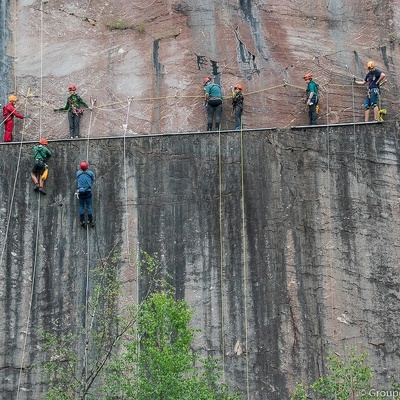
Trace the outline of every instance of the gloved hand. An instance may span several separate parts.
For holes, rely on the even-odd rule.
[[[92,111],[93,111],[92,107],[89,107],[89,110]]]
[[[79,192],[78,191],[74,193],[74,194],[77,199],[79,199]]]
[[[314,103],[309,99],[308,99],[306,104],[309,106],[310,106]]]
[[[25,119],[30,117],[28,115],[24,115],[23,118]]]

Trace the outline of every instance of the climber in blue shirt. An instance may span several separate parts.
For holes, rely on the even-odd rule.
[[[92,209],[92,184],[95,180],[95,176],[93,172],[88,169],[88,164],[85,160],[80,163],[80,169],[76,172],[78,189],[76,193],[79,200],[79,209],[80,223],[82,227],[86,227],[85,216],[85,205],[86,209],[88,218],[88,223],[89,227],[93,227],[94,225]]]
[[[381,71],[375,67],[374,61],[368,61],[367,65],[368,71],[363,81],[359,81],[354,78],[353,82],[360,85],[367,84],[368,86],[368,90],[367,95],[364,102],[365,114],[365,122],[369,122],[370,113],[370,109],[373,109],[374,116],[374,120],[377,121],[379,120],[379,97],[381,92],[380,89],[380,85],[384,83],[386,79],[386,75]]]

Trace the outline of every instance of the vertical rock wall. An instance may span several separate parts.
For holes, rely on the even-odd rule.
[[[356,0],[332,0],[320,3],[301,0],[283,0],[278,2],[239,0],[155,0],[142,4],[130,0],[108,1],[23,0],[12,2],[3,0],[1,11],[5,31],[11,40],[2,43],[7,66],[0,77],[5,84],[0,102],[4,102],[8,93],[14,90],[20,98],[19,108],[32,117],[24,123],[17,122],[16,137],[34,141],[42,134],[54,139],[69,137],[64,114],[52,112],[66,103],[68,85],[74,83],[85,102],[96,101],[92,118],[86,113],[82,121],[82,136],[102,137],[138,134],[200,132],[206,129],[202,81],[205,76],[212,76],[224,89],[225,100],[221,128],[232,129],[235,125],[231,110],[231,87],[238,83],[243,85],[245,98],[243,123],[246,129],[295,126],[307,123],[306,107],[303,102],[305,86],[303,75],[311,71],[320,86],[320,123],[350,123],[364,120],[363,102],[366,94],[366,87],[352,85],[353,74],[360,80],[365,76],[367,60],[373,60],[389,79],[382,92],[381,104],[388,112],[385,119],[393,121],[397,119],[400,94],[399,90],[400,40],[398,0],[372,1],[362,8]]]
[[[257,400],[288,398],[296,382],[316,379],[324,370],[324,358],[329,348],[345,356],[347,344],[369,351],[369,362],[375,371],[374,384],[377,389],[389,389],[390,381],[399,377],[399,229],[399,127],[395,124],[358,124],[345,126],[235,132],[152,136],[50,142],[49,148],[53,151],[46,197],[33,192],[30,177],[32,143],[0,145],[1,174],[0,179],[0,243],[1,247],[0,314],[4,322],[0,337],[0,398],[36,399],[45,386],[38,369],[31,367],[44,359],[39,334],[42,329],[58,333],[75,331],[84,317],[82,310],[92,290],[93,269],[113,251],[122,256],[119,273],[124,282],[125,303],[135,303],[137,294],[136,267],[128,258],[137,249],[159,253],[163,265],[171,274],[178,295],[196,309],[192,324],[202,330],[195,342],[196,349],[222,359],[227,383],[238,386],[245,398]],[[95,229],[87,232],[79,227],[76,201],[74,197],[76,168],[80,161],[87,158],[97,177],[94,194]]]

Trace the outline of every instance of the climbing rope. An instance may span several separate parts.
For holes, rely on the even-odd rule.
[[[245,326],[245,335],[246,369],[246,377],[247,399],[250,400],[249,371],[249,357],[248,334],[248,319],[247,296],[247,259],[246,236],[246,231],[245,208],[245,199],[244,192],[245,194],[244,179],[244,166],[243,143],[243,131],[241,131],[240,138],[240,147],[241,187],[241,204],[242,234],[243,260],[243,281],[244,303],[244,308],[245,316],[244,314]]]
[[[176,94],[174,95],[166,96],[144,97],[129,97],[129,102],[149,102],[162,100],[181,99],[204,99],[204,96],[196,94],[192,95],[180,95]],[[257,94],[277,89],[289,87],[304,91],[305,88],[303,87],[292,84],[284,80],[282,84],[277,85],[268,87],[260,90],[243,93],[243,97],[248,97]],[[105,111],[115,111],[116,109],[110,107],[118,106],[127,104],[125,99],[118,101],[96,105],[95,108],[98,109],[102,109]],[[352,87],[352,84],[341,84],[327,83],[319,86],[323,89],[330,86],[345,87]],[[231,99],[231,95],[226,95],[228,96],[223,96],[223,99]],[[124,107],[119,108],[123,109]]]
[[[22,374],[24,369],[24,365],[30,321],[33,299],[36,275],[36,270],[39,238],[40,212],[40,195],[36,218],[35,248],[34,253],[33,264],[32,279],[30,287],[30,296],[25,329],[24,334],[24,339],[22,348],[21,361],[19,371],[16,400],[19,400],[19,396],[21,388]],[[16,172],[9,210],[7,221],[6,231],[3,249],[2,252],[0,265],[2,265],[5,243],[7,243],[7,238],[13,207],[17,180],[20,166],[25,128],[25,120],[24,118],[19,151]],[[27,102],[29,97],[25,96],[25,115],[27,110]]]
[[[126,232],[127,252],[128,262],[130,265],[130,252],[131,254],[130,246],[129,233],[130,229],[129,228],[128,197],[127,172],[126,141],[126,137],[129,124],[129,115],[130,111],[131,99],[128,99],[127,104],[127,109],[126,118],[124,126],[123,151],[124,173],[124,177],[125,199],[125,203],[126,225]]]
[[[130,239],[129,232],[130,234],[129,219],[129,207],[128,184],[128,168],[126,140],[129,124],[129,117],[130,113],[131,99],[127,99],[127,107],[126,118],[124,126],[123,156],[124,168],[124,179],[125,201],[126,229],[126,238],[127,258],[129,267],[132,263],[131,256],[131,248]],[[140,265],[139,242],[136,249],[136,257],[135,264],[137,269],[136,278],[136,304],[139,304],[139,271]]]
[[[358,182],[357,160],[357,135],[355,122],[355,105],[354,86],[354,82],[352,82],[352,107],[353,123],[353,127],[354,147],[354,167],[356,182]]]
[[[89,314],[89,292],[90,270],[90,238],[89,231],[90,227],[86,226],[86,266],[85,273],[86,271],[85,290],[85,322],[84,320],[85,328],[85,340],[84,363],[84,371],[85,385],[83,385],[86,389],[86,384],[88,377],[88,367],[89,359],[88,361],[89,339],[89,333],[94,320],[94,315],[89,328],[88,318]],[[90,112],[89,124],[86,143],[86,159],[89,164],[89,155],[90,141],[92,122],[93,111]],[[90,99],[92,111],[95,101],[92,97]]]
[[[222,178],[222,165],[221,142],[221,132],[219,129],[218,136],[218,160],[219,182],[219,230],[220,252],[220,280],[221,302],[221,349],[222,363],[223,381],[225,381],[225,337],[224,322],[225,320],[224,315],[225,309],[224,288],[223,284],[224,280],[224,259],[223,255],[224,251],[223,230],[223,217],[222,219],[223,212],[222,187],[223,183]]]
[[[328,226],[331,227],[331,187],[330,164],[330,137],[329,114],[329,90],[327,90],[326,95],[326,104],[327,110],[326,115],[327,115],[326,138],[327,163],[327,187],[328,185],[327,191],[328,199],[327,212]],[[330,270],[328,274],[329,278],[329,284],[328,282],[329,289],[329,293],[333,293],[332,283],[334,278],[332,262],[330,255],[327,261],[328,267]],[[331,307],[330,311],[331,313],[331,317],[333,320],[334,310],[334,297],[332,297],[331,303]],[[325,245],[330,247],[330,240]],[[330,249],[327,249],[327,254],[331,255],[330,254]]]
[[[130,97],[128,98],[130,102],[151,102],[163,100],[198,99],[203,99],[203,95],[179,95],[176,92],[174,95],[153,97]],[[260,90],[244,93],[243,96],[247,98],[267,91],[271,92],[276,89],[287,88],[304,91],[304,87],[298,86],[290,83],[283,79],[283,83],[278,85],[268,87]],[[99,111],[107,112],[113,112],[124,109],[126,104],[126,99],[118,101],[102,104],[92,105],[92,110],[96,109],[98,113]],[[354,87],[353,82],[346,84],[328,82],[320,85],[321,92],[324,91],[328,92],[330,87],[340,87],[342,88],[351,87],[352,93],[352,97],[354,100]],[[41,125],[42,111],[44,111],[43,101],[41,101],[40,108],[40,136],[42,128]],[[386,109],[381,109],[379,116],[382,121],[384,116],[386,113]],[[231,96],[222,96],[226,100],[231,99]],[[41,96],[43,99],[42,87],[41,83]],[[328,113],[327,115],[327,123],[329,123]],[[93,112],[91,113],[90,119],[92,119]],[[354,101],[353,103],[353,115],[354,113]],[[88,122],[92,127],[92,121]]]
[[[42,136],[42,126],[43,106],[44,102],[43,101],[43,43],[44,21],[44,16],[43,5],[44,1],[42,0],[41,0],[40,13],[40,68],[40,99],[39,120],[39,138],[43,137]]]
[[[21,388],[22,373],[24,369],[24,363],[26,351],[27,344],[27,340],[29,332],[30,318],[32,309],[34,292],[36,277],[37,259],[39,243],[39,237],[40,229],[39,231],[40,221],[40,204],[41,206],[40,195],[38,201],[38,207],[36,217],[36,222],[35,245],[35,250],[33,263],[32,278],[30,293],[29,307],[28,308],[26,325],[24,335],[24,339],[22,351],[21,362],[19,372],[19,376],[17,390],[17,400],[19,399],[20,388]]]
[[[38,200],[38,205],[36,219],[35,249],[33,265],[32,278],[30,290],[30,297],[23,345],[17,390],[17,395],[16,400],[19,400],[19,396],[21,388],[22,374],[24,367],[25,356],[29,331],[30,320],[32,307],[36,276],[36,272],[39,238],[40,215],[41,203],[41,198],[39,195]],[[40,85],[40,90],[41,106],[43,103],[43,29],[43,1],[41,1],[40,12],[41,12],[40,31],[40,68],[41,72]],[[25,120],[24,118],[20,146],[20,152],[18,161],[17,172],[18,173],[25,128]],[[42,117],[42,106],[39,112],[39,137],[41,137]],[[27,115],[27,101],[31,95],[29,87],[25,99],[25,108],[24,115]],[[10,215],[11,213],[12,206],[10,207]],[[14,34],[18,30],[14,29]],[[16,11],[17,7],[15,7]],[[16,82],[15,87],[16,89]]]

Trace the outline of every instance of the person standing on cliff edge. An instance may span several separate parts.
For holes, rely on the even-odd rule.
[[[92,108],[87,105],[83,100],[76,92],[76,85],[72,84],[68,86],[69,96],[64,107],[54,109],[54,111],[68,111],[69,130],[70,138],[80,137],[80,119],[84,110],[80,108],[82,106],[92,111]]]
[[[242,91],[244,87],[240,84],[236,84],[232,90],[232,98],[233,114],[235,118],[235,130],[241,130],[242,128],[242,124],[243,104],[243,99],[244,99]]]
[[[212,131],[213,120],[215,115],[215,128],[218,132],[220,130],[220,126],[222,110],[222,106],[223,100],[221,87],[217,84],[213,83],[211,77],[206,77],[203,81],[203,85],[205,88],[205,101],[207,109],[207,131]]]
[[[369,122],[370,113],[370,109],[373,108],[374,118],[375,122],[379,120],[379,97],[381,92],[380,85],[384,83],[386,76],[383,72],[376,68],[373,61],[368,61],[367,66],[368,72],[365,77],[363,81],[359,81],[353,76],[353,83],[360,85],[368,84],[368,90],[367,95],[364,102],[365,114],[365,122]]]
[[[18,98],[14,95],[9,95],[9,103],[4,106],[3,109],[4,136],[3,142],[12,142],[13,138],[12,136],[14,125],[14,116],[20,119],[28,118],[17,111],[15,106],[18,100]]]
[[[313,81],[313,77],[311,73],[308,73],[303,76],[303,78],[307,83],[306,92],[306,96],[304,102],[307,104],[308,108],[309,121],[309,125],[316,125],[318,116],[317,112],[318,108],[317,109],[318,103],[318,85]]]

